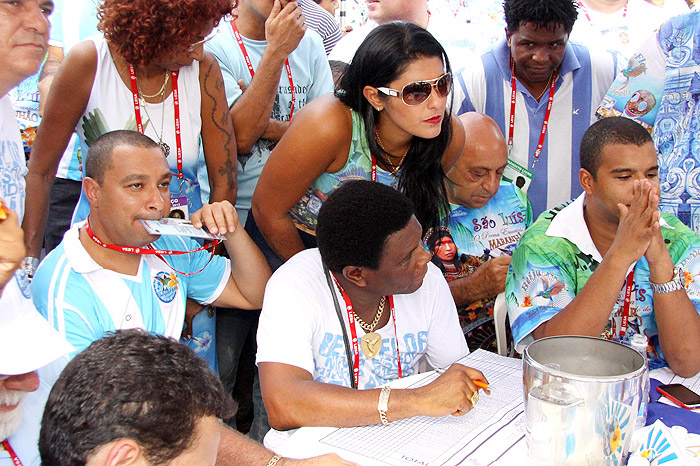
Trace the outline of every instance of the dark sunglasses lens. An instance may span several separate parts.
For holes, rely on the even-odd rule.
[[[430,95],[431,91],[431,87],[430,83],[424,82],[416,82],[408,84],[404,87],[403,92],[403,99],[406,104],[411,106],[413,105],[417,105],[427,100]]]
[[[446,74],[439,79],[436,86],[439,93],[442,97],[446,97],[449,93],[451,89],[452,80],[450,74]]]

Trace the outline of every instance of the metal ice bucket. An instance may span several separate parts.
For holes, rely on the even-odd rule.
[[[535,463],[553,465],[623,465],[627,456],[641,398],[643,394],[643,376],[646,370],[643,357],[636,351],[621,344],[597,338],[577,336],[560,336],[541,339],[530,344],[523,353],[524,398],[526,419],[526,434],[530,459]]]

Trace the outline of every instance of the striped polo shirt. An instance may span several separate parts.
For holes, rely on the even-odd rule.
[[[341,39],[342,35],[339,25],[334,16],[320,6],[313,0],[297,0],[297,3],[301,9],[309,29],[313,30],[321,36],[324,46],[325,54],[328,55],[337,43]]]
[[[609,53],[589,51],[586,47],[569,42],[562,60],[544,144],[539,160],[533,168],[534,153],[537,147],[548,103],[547,94],[538,102],[518,79],[516,83],[516,104],[513,147],[510,156],[512,160],[533,172],[533,179],[527,193],[535,216],[580,194],[581,190],[578,177],[580,167],[579,154],[580,143],[584,133],[595,120],[595,112],[615,76],[617,64],[614,56]],[[511,82],[510,51],[505,39],[469,66],[457,73],[454,106],[459,114],[474,111],[487,114],[494,119],[507,139],[511,100]]]

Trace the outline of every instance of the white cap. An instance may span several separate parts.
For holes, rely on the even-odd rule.
[[[29,294],[28,282],[25,272],[20,269],[4,288],[0,297],[0,375],[17,375],[32,372],[75,350],[35,309]]]

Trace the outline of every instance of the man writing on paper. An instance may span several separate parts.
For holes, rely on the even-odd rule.
[[[267,286],[258,332],[258,364],[263,395],[272,428],[284,430],[305,426],[353,426],[388,422],[419,415],[435,416],[461,415],[469,411],[479,399],[474,380],[486,382],[480,371],[453,363],[467,354],[468,350],[457,320],[456,310],[447,284],[423,247],[421,240],[421,226],[414,216],[411,202],[401,193],[388,186],[367,181],[351,181],[338,188],[324,204],[319,214],[317,232],[318,248],[300,252],[276,271]],[[392,380],[417,373],[419,364],[424,359],[433,368],[450,367],[432,383],[419,389],[390,391],[381,387]],[[286,435],[273,431],[266,437],[266,445],[272,446]]]
[[[655,148],[649,133],[636,122],[619,116],[598,121],[586,131],[582,140],[579,179],[584,191],[578,198],[542,214],[531,228],[525,232],[514,253],[506,284],[506,296],[516,350],[521,351],[532,340],[555,335],[580,335],[597,336],[620,341],[639,333],[649,337],[649,356],[663,358],[674,372],[687,378],[700,371],[700,279],[700,237],[670,214],[659,212],[659,170]]]

